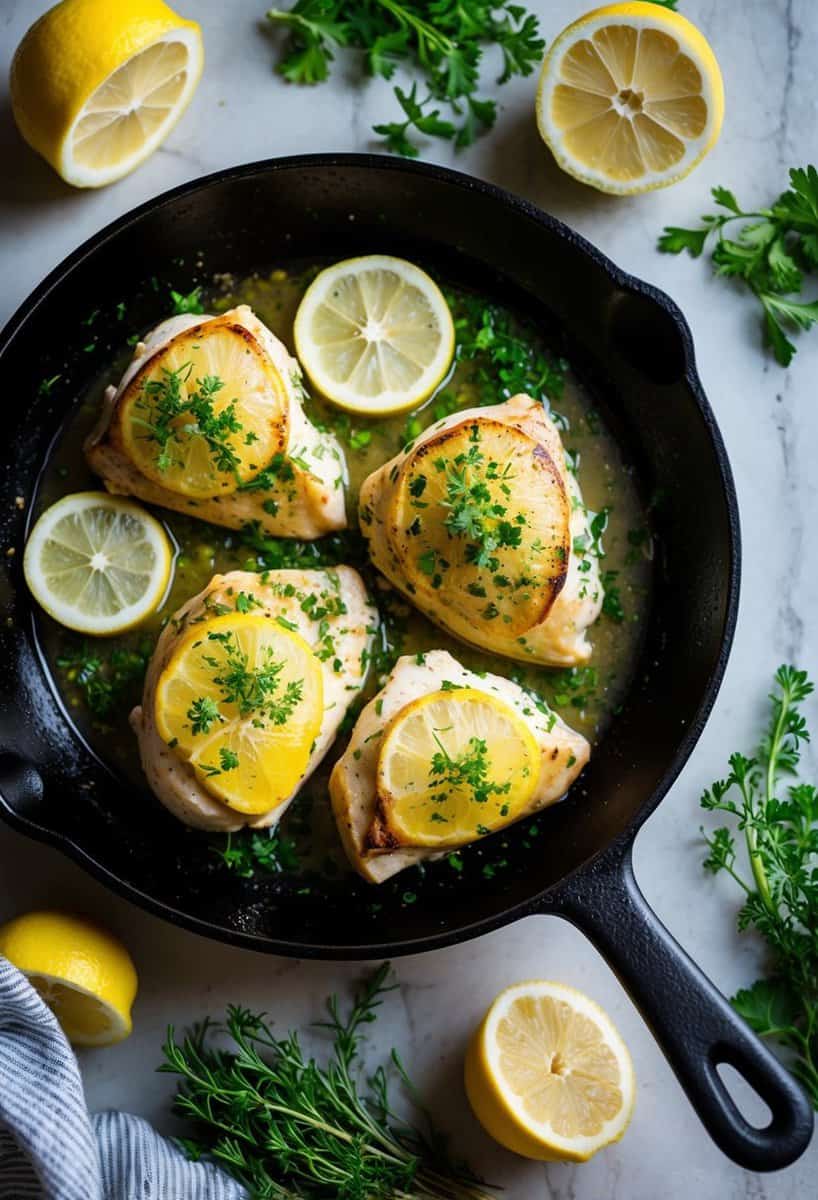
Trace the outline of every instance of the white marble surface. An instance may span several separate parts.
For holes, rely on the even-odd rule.
[[[700,746],[668,797],[639,837],[635,857],[639,881],[662,918],[718,984],[727,992],[752,979],[761,962],[758,945],[733,933],[734,890],[701,874],[698,794],[722,769],[726,753],[754,739],[771,671],[785,658],[818,671],[818,543],[813,532],[817,487],[813,464],[818,428],[814,383],[818,366],[818,334],[803,338],[793,367],[786,373],[760,353],[755,313],[745,298],[711,277],[706,264],[656,254],[654,238],[665,222],[682,223],[706,208],[709,186],[726,183],[751,204],[765,202],[784,185],[787,166],[816,158],[818,13],[814,0],[682,0],[681,9],[703,26],[721,61],[727,88],[727,117],[720,145],[691,179],[668,191],[624,202],[602,197],[560,176],[539,146],[532,120],[533,81],[518,81],[504,90],[501,117],[493,134],[459,157],[435,143],[425,155],[517,190],[579,229],[625,268],[664,287],[682,306],[694,330],[702,378],[721,424],[736,475],[743,521],[745,556],[740,624],[726,681]],[[701,1200],[790,1200],[815,1194],[818,1149],[814,1146],[796,1167],[772,1176],[754,1176],[728,1163],[707,1139],[659,1052],[608,968],[577,932],[556,919],[534,918],[458,948],[398,962],[401,990],[387,1004],[379,1030],[383,1045],[397,1044],[458,1147],[514,1200],[670,1200],[694,1194]],[[188,114],[163,148],[131,178],[100,193],[69,192],[17,139],[4,92],[6,70],[15,44],[49,0],[0,0],[0,264],[0,323],[66,253],[112,218],[167,188],[222,166],[293,152],[371,149],[370,124],[384,117],[392,101],[381,81],[355,89],[338,65],[336,81],[308,92],[288,87],[272,72],[273,48],[259,28],[265,0],[178,0],[203,26],[208,58],[204,80]],[[503,985],[529,976],[557,977],[590,992],[612,1013],[632,1048],[640,1085],[634,1124],[622,1143],[581,1167],[532,1165],[491,1146],[469,1114],[459,1080],[464,1039],[487,1003]],[[215,945],[165,925],[108,893],[55,853],[0,829],[0,917],[44,903],[99,914],[121,934],[133,951],[142,978],[132,1039],[120,1047],[81,1055],[90,1105],[126,1107],[166,1125],[169,1080],[152,1072],[167,1021],[183,1024],[234,1000],[269,1010],[281,1026],[315,1018],[322,995],[354,978],[359,968],[273,959]],[[586,7],[588,0],[536,0],[548,38]]]

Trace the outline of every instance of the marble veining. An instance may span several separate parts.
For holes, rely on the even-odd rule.
[[[763,965],[759,945],[733,928],[738,898],[727,881],[709,879],[701,870],[699,793],[723,771],[728,751],[753,746],[772,670],[786,657],[818,673],[818,542],[815,537],[818,334],[802,336],[793,366],[785,373],[760,352],[757,316],[748,296],[711,277],[706,263],[658,255],[654,239],[665,223],[683,224],[710,208],[709,187],[725,183],[750,207],[768,202],[786,184],[786,168],[816,158],[818,13],[814,0],[681,0],[680,9],[704,28],[722,62],[727,90],[727,118],[719,147],[687,181],[665,192],[619,202],[596,194],[560,175],[540,146],[532,118],[534,80],[518,80],[502,90],[496,131],[463,154],[437,142],[423,146],[424,158],[456,166],[521,193],[574,226],[628,270],[663,287],[679,302],[693,329],[701,375],[723,431],[735,473],[742,513],[745,557],[739,628],[725,684],[697,751],[636,843],[636,872],[650,903],[706,971],[728,993],[751,980]],[[395,1044],[456,1146],[511,1200],[783,1200],[803,1200],[815,1194],[818,1151],[814,1145],[797,1166],[770,1177],[754,1176],[730,1164],[707,1139],[656,1046],[613,975],[578,932],[557,919],[530,918],[472,943],[397,963],[401,987],[385,1003],[372,1064]],[[13,47],[49,0],[5,0],[0,6],[0,261],[3,265],[0,323],[64,255],[114,217],[173,185],[226,165],[305,151],[376,149],[371,124],[398,117],[387,83],[358,80],[339,57],[331,83],[309,90],[286,85],[273,71],[273,39],[261,29],[266,0],[175,0],[203,24],[208,60],[200,92],[165,147],[130,178],[100,193],[74,193],[21,144],[11,121],[5,80]],[[131,1109],[172,1130],[168,1115],[169,1079],[153,1072],[167,1021],[182,1025],[233,1001],[268,1010],[280,1028],[315,1020],[326,992],[347,989],[361,966],[275,960],[210,943],[160,923],[104,891],[65,859],[0,827],[0,918],[43,903],[100,914],[127,940],[138,963],[141,981],[133,1038],[117,1048],[82,1053],[82,1065],[90,1105]],[[639,1082],[636,1118],[623,1141],[584,1166],[527,1164],[487,1142],[468,1111],[459,1079],[465,1040],[490,999],[506,984],[531,976],[562,979],[587,991],[607,1007],[631,1046]],[[533,0],[548,39],[590,5],[590,0]]]

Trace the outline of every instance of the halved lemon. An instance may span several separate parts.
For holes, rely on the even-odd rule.
[[[398,257],[373,255],[340,262],[321,272],[306,291],[296,314],[294,333],[297,356],[313,385],[324,397],[340,407],[366,416],[383,416],[402,412],[422,404],[445,378],[454,354],[454,326],[446,300],[434,281],[422,269]]]
[[[724,109],[723,79],[715,55],[701,32],[680,13],[643,0],[598,7],[565,29],[552,44],[543,64],[536,104],[539,130],[563,170],[604,192],[630,195],[669,185],[687,175],[716,143],[721,129]]]
[[[530,729],[512,707],[491,694],[467,687],[433,692],[410,703],[394,717],[385,732],[378,759],[377,788],[379,814],[385,828],[400,845],[454,847],[505,826],[523,814],[535,790],[540,770],[541,751]]]
[[[137,976],[132,960],[124,946],[108,932],[81,917],[50,911],[40,911],[17,917],[0,928],[0,953],[25,974],[55,1014],[70,1041],[78,1045],[101,1046],[115,1043],[128,1036],[132,1030],[131,1009],[137,990]]]
[[[302,637],[266,616],[235,613],[193,625],[179,641],[161,675],[156,689],[155,714],[159,734],[183,759],[189,761],[206,790],[231,808],[247,814],[266,813],[288,799],[303,778],[323,717],[323,680],[320,662]]]
[[[111,431],[112,439],[144,476],[172,492],[198,499],[230,494],[259,474],[288,443],[288,403],[285,384],[261,344],[244,325],[226,318],[214,318],[182,331],[160,348],[133,376],[118,403]]]
[[[59,623],[76,631],[99,636],[115,635],[136,626],[159,607],[167,588],[173,560],[173,549],[161,524],[135,503],[100,492],[73,493],[56,502],[41,515],[29,536],[24,555],[24,572],[27,584],[38,603]]]
[[[11,96],[15,120],[25,140],[50,163],[67,182],[79,187],[98,187],[117,180],[134,169],[159,146],[184,112],[198,83],[203,67],[203,48],[199,24],[180,17],[161,0],[62,0],[31,26],[16,51],[11,70]]]
[[[488,1133],[503,1146],[523,1156],[539,1160],[585,1161],[606,1145],[621,1139],[630,1121],[635,1101],[635,1078],[628,1048],[608,1016],[595,1002],[571,986],[545,981],[528,981],[506,989],[495,999],[469,1044],[465,1065],[465,1088],[475,1114]]]
[[[524,633],[545,618],[563,586],[567,573],[570,550],[570,504],[562,477],[547,451],[539,442],[512,425],[480,417],[450,427],[412,448],[399,479],[389,511],[388,527],[394,550],[412,587],[444,621],[447,610],[489,638],[496,631],[513,635]]]

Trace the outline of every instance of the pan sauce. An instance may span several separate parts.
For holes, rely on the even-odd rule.
[[[601,568],[609,586],[606,610],[590,632],[594,651],[589,665],[568,670],[528,667],[468,648],[430,624],[368,570],[364,574],[385,619],[384,640],[364,698],[369,697],[396,653],[420,653],[433,648],[447,649],[468,668],[508,675],[537,693],[594,744],[604,732],[630,680],[649,599],[650,549],[646,514],[638,496],[632,470],[589,394],[568,368],[562,394],[552,399],[552,412],[561,419],[565,448],[578,456],[578,476],[586,505],[596,512],[608,509]],[[163,621],[217,572],[294,565],[308,566],[331,561],[360,566],[365,560],[357,532],[313,543],[278,543],[266,554],[237,534],[163,510],[156,511],[178,547],[173,583],[162,607],[141,629],[113,639],[84,639],[42,617],[43,648],[67,707],[80,730],[100,758],[144,790],[135,739],[126,721],[131,705],[140,699],[141,685],[138,677],[121,689],[120,703],[102,718],[90,715],[84,700],[79,661],[87,661],[87,651],[108,663],[120,653],[123,672],[138,675],[138,663],[124,655],[148,656]],[[474,362],[462,361],[420,413],[372,421],[347,416],[313,398],[306,406],[311,419],[336,431],[345,446],[350,479],[348,504],[355,529],[355,497],[364,478],[445,411],[472,406],[480,401]],[[278,269],[239,280],[223,279],[204,297],[205,311],[217,313],[239,303],[249,303],[261,319],[292,349],[292,324],[298,302],[315,269]],[[41,487],[39,510],[66,493],[100,486],[83,462],[81,443],[96,420],[104,386],[117,381],[130,353],[125,353],[80,401],[52,455]],[[338,753],[331,752],[284,819],[283,833],[294,837],[314,865],[329,851],[337,862],[336,837],[326,801],[326,780]],[[521,321],[514,328],[517,337],[547,349],[535,331]],[[456,321],[467,294],[447,286]]]

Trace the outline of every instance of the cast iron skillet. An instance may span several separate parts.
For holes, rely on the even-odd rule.
[[[622,977],[715,1142],[736,1161],[753,1170],[781,1168],[799,1156],[809,1142],[813,1116],[803,1093],[677,944],[646,905],[630,868],[632,838],[671,785],[700,735],[723,675],[736,620],[740,553],[736,497],[722,440],[696,374],[690,332],[668,297],[623,273],[577,234],[531,205],[480,181],[439,168],[370,156],[293,157],[221,172],[163,195],[106,228],[58,266],[14,316],[0,340],[0,376],[5,382],[2,513],[3,543],[19,550],[9,562],[8,614],[0,633],[0,814],[18,830],[59,847],[108,885],[167,920],[213,938],[278,954],[342,959],[379,958],[443,947],[533,913],[559,914],[583,929]],[[205,841],[172,820],[145,791],[135,790],[83,742],[56,698],[38,649],[37,622],[19,571],[30,505],[53,438],[88,378],[107,364],[128,335],[167,315],[167,294],[152,275],[184,290],[218,270],[242,274],[289,257],[345,256],[375,250],[433,262],[445,276],[514,304],[549,328],[625,440],[652,506],[657,548],[653,603],[639,666],[622,710],[570,798],[545,814],[536,840],[523,822],[507,835],[503,867],[487,881],[478,854],[464,854],[465,870],[457,878],[448,863],[379,887],[338,879],[246,881],[226,877]],[[735,1067],[766,1101],[773,1115],[764,1130],[747,1124],[716,1073],[722,1062]],[[46,395],[37,386],[54,375],[61,377]],[[127,320],[119,320],[117,304],[127,301]]]

